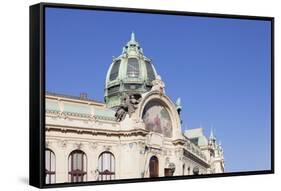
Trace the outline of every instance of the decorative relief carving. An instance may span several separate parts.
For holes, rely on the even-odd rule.
[[[67,119],[69,117],[63,112],[59,112],[58,117],[61,119]]]
[[[98,146],[98,143],[93,143],[93,142],[89,144],[91,149],[96,150]]]
[[[129,148],[131,149],[138,144],[135,142],[131,142],[133,143],[129,143]]]
[[[161,80],[161,76],[159,75],[157,75],[155,80],[152,81],[152,86],[153,84],[152,91],[155,90],[159,91],[161,96],[164,94],[165,94],[165,85],[163,81]]]
[[[105,151],[110,151],[112,147],[113,146],[105,145],[103,147]]]
[[[62,133],[66,133],[67,132],[67,128],[60,128],[60,130]]]
[[[49,148],[51,146],[51,142],[50,141],[46,141],[45,144],[46,148]]]
[[[74,147],[79,150],[82,149],[83,145],[81,142],[79,143],[74,143]]]
[[[96,116],[92,115],[88,118],[89,123],[90,122],[96,122],[97,119]]]
[[[151,153],[155,155],[159,154],[159,151],[158,151],[154,149],[149,151],[151,152]]]
[[[79,129],[78,129],[75,131],[79,134],[82,134],[83,132],[83,130]]]
[[[51,116],[52,121],[53,120],[57,120],[59,117],[59,115],[54,115],[56,116]]]
[[[67,146],[67,141],[65,140],[59,140],[57,143],[59,147],[64,148]]]

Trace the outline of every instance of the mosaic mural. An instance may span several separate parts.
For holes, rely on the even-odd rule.
[[[159,133],[161,133],[165,136],[168,137],[172,137],[172,125],[170,117],[168,112],[165,107],[160,104],[159,102],[153,101],[149,103],[148,103],[145,108],[142,117],[145,124],[147,130]]]

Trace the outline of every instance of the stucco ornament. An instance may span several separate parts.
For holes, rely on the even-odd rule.
[[[138,94],[125,94],[125,96],[123,97],[121,105],[118,107],[115,114],[116,120],[117,121],[119,122],[125,119],[127,112],[130,118],[132,115],[138,107],[137,105],[139,104],[141,100],[141,96]]]
[[[153,84],[152,91],[155,90],[159,91],[161,95],[165,94],[165,85],[163,81],[161,80],[161,76],[159,75],[157,75],[155,80],[152,81],[152,86]]]

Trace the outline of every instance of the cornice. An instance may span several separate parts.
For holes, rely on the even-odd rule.
[[[113,136],[138,136],[136,135],[146,136],[149,132],[149,131],[142,129],[124,130],[119,130],[121,129],[116,130],[91,128],[80,128],[68,126],[51,125],[47,125],[45,128],[46,132],[53,131],[64,133],[68,133],[68,132],[80,134],[100,135]]]

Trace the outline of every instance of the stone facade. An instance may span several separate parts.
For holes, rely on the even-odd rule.
[[[147,83],[152,86],[144,92],[144,86],[139,90],[132,90],[132,94],[138,92],[141,97],[140,101],[135,109],[130,116],[126,114],[124,119],[120,121],[116,121],[116,106],[121,103],[118,99],[124,94],[118,94],[119,97],[112,98],[112,94],[105,93],[105,98],[111,104],[103,103],[88,99],[85,95],[79,97],[68,96],[50,93],[46,93],[46,183],[57,183],[87,181],[98,181],[114,179],[124,179],[190,175],[197,174],[220,173],[224,172],[224,163],[222,146],[216,143],[216,138],[212,135],[208,138],[203,134],[203,129],[199,128],[195,129],[190,129],[183,133],[181,130],[181,122],[178,101],[176,104],[165,94],[164,85],[154,69],[155,79]],[[130,46],[130,42],[136,43],[134,35],[127,45]],[[123,52],[129,55],[126,59],[130,58],[130,53],[123,49]],[[122,89],[122,93],[128,93],[129,90]],[[147,72],[149,70],[142,70],[137,73]],[[142,53],[142,49],[138,48],[137,50]],[[111,78],[107,74],[107,81]],[[142,74],[144,77],[149,75]]]

